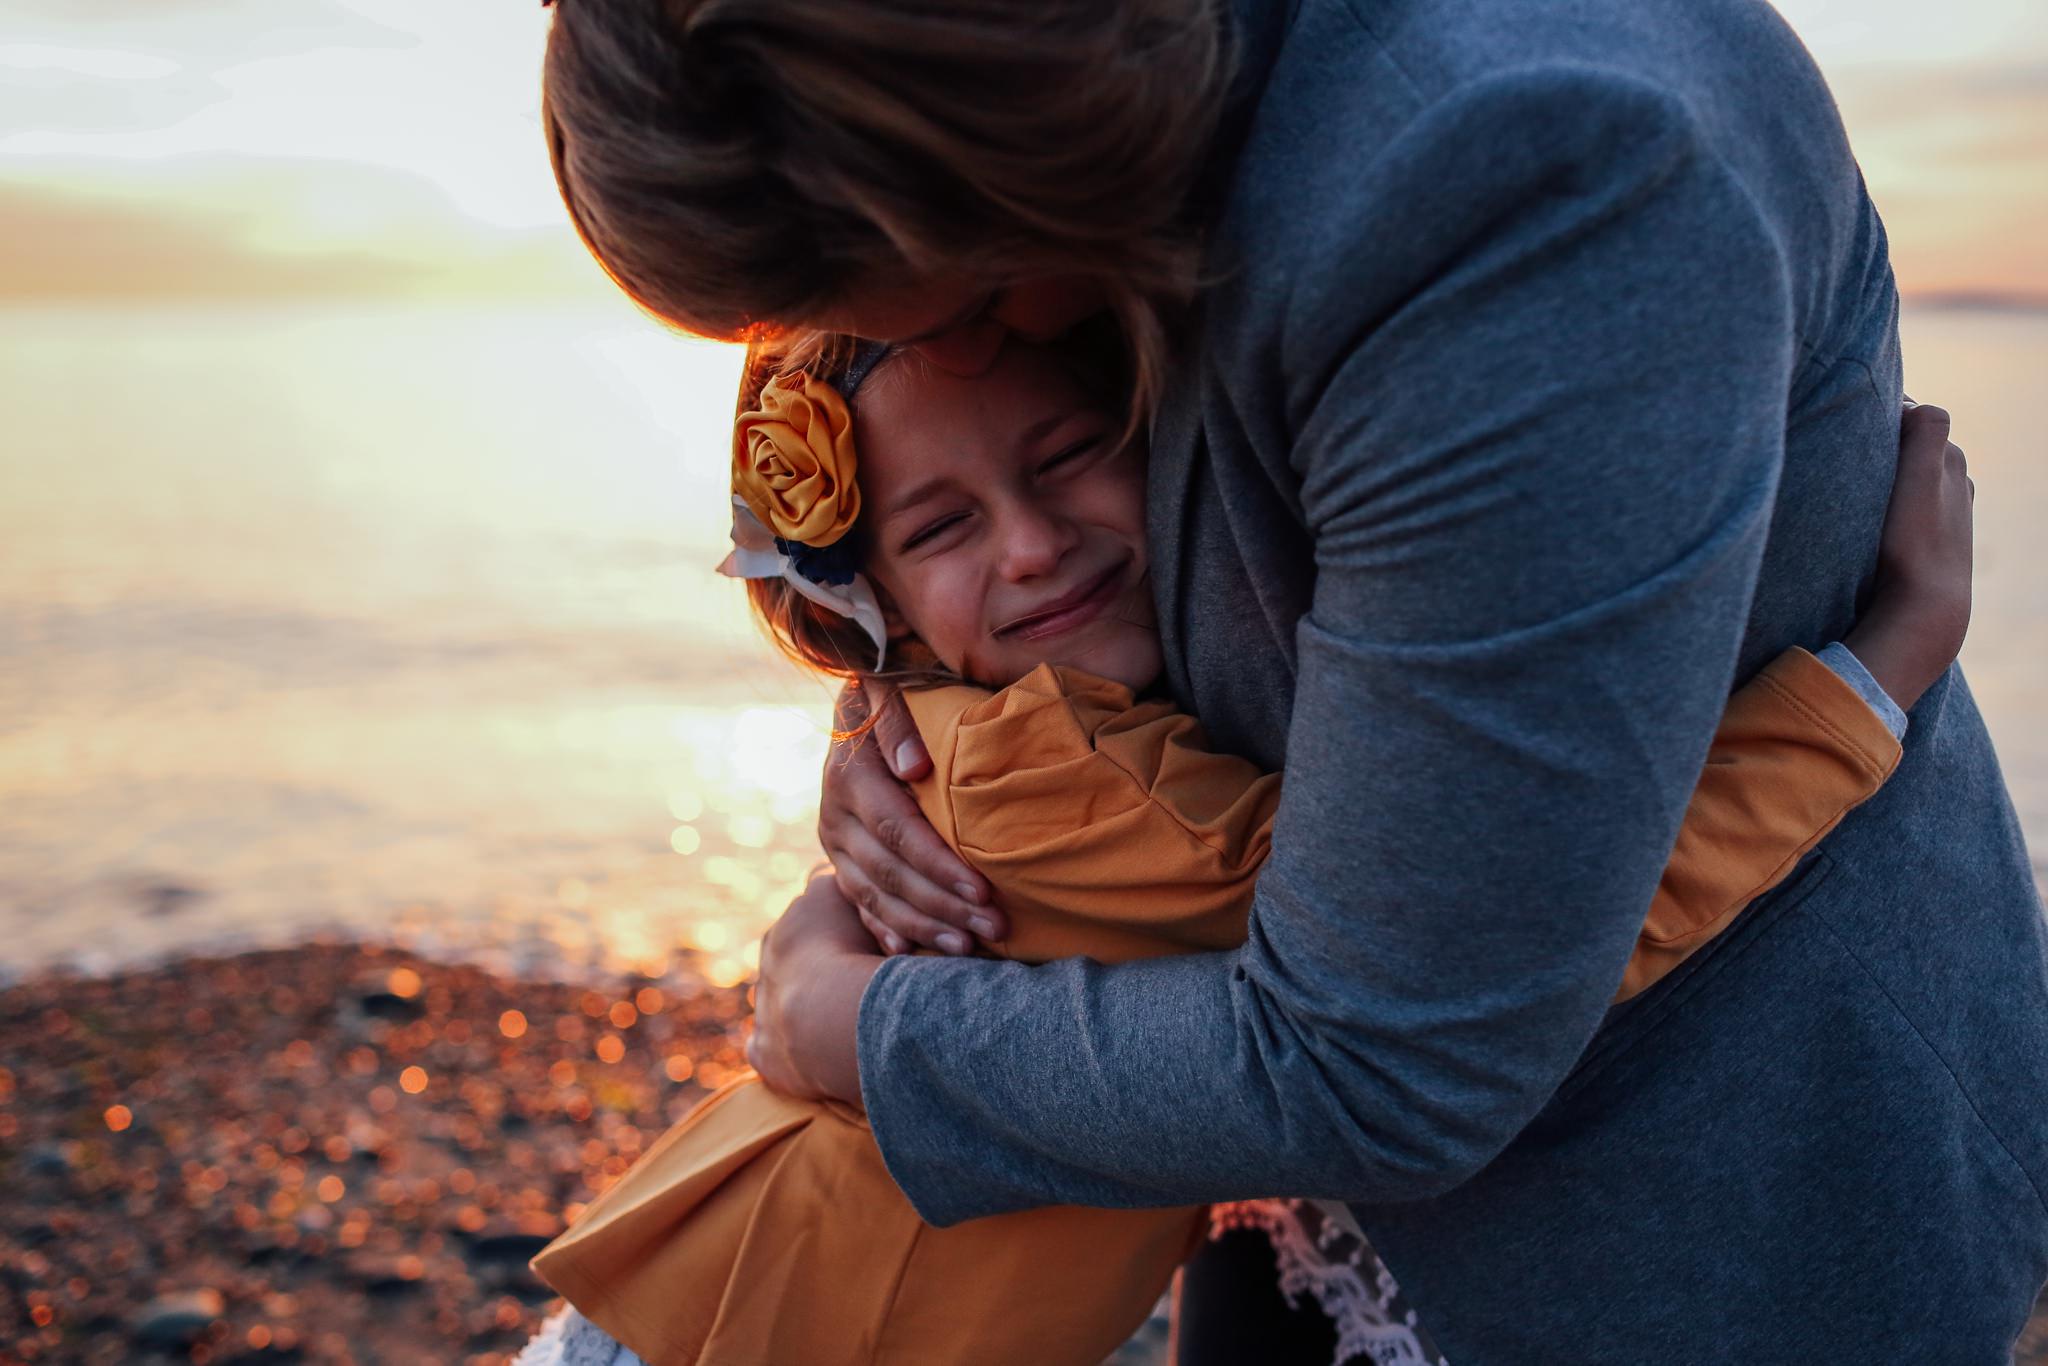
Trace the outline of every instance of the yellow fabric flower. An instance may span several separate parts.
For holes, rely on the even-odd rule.
[[[762,391],[756,408],[740,415],[735,426],[733,490],[777,537],[815,547],[829,546],[844,537],[856,521],[861,507],[849,408],[833,387],[802,372],[772,379]]]

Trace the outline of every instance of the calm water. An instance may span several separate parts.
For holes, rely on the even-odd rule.
[[[656,965],[677,944],[706,950],[714,976],[739,977],[767,907],[785,900],[809,866],[825,692],[770,657],[732,584],[711,574],[724,534],[725,440],[738,354],[671,338],[630,316],[386,311],[349,314],[276,312],[0,313],[0,402],[10,432],[0,495],[0,964],[18,968],[68,956],[90,964],[210,942],[287,940],[319,930],[405,935],[456,950],[501,949],[533,967],[553,958]]]
[[[0,312],[0,804],[0,974],[67,959],[89,968],[193,947],[284,941],[320,932],[389,936],[526,970],[632,966],[657,973],[687,948],[715,978],[736,979],[750,967],[751,942],[817,856],[811,834],[826,715],[823,690],[773,658],[745,615],[737,587],[711,575],[725,531],[724,437],[737,361],[731,349],[681,342],[618,313],[187,310]],[[2048,478],[2033,395],[2048,364],[2048,317],[1932,311],[1908,316],[1909,373],[1915,395],[1953,407],[1980,486],[1978,613],[1965,661],[1992,725],[2033,847],[2048,852],[2048,596],[2038,529],[2048,518]]]

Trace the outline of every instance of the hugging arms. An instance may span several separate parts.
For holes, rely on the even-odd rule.
[[[1120,1207],[1284,1191],[1348,1200],[1453,1360],[1522,1360],[1570,1330],[1592,1359],[1643,1360],[1644,1344],[1690,1341],[1715,1303],[1745,1305],[1734,1354],[1850,1340],[1895,1297],[1871,1279],[1821,1325],[1779,1312],[1826,1295],[1802,1239],[1854,1205],[2024,1208],[2039,1197],[1997,1154],[2039,1131],[2026,1110],[1983,1111],[2014,1075],[2038,1096],[2041,1066],[1999,1029],[1972,1039],[1962,1083],[1921,1076],[1933,1112],[1866,1078],[1921,1072],[1911,1041],[1930,1015],[1889,1016],[1907,980],[1961,983],[2042,1033],[2038,913],[1981,727],[1952,673],[1911,735],[1902,777],[1793,880],[1645,999],[1608,1007],[1727,690],[1786,643],[1841,635],[1872,570],[1898,413],[1897,354],[1882,290],[1817,311],[1770,281],[1858,271],[1791,227],[1793,195],[1761,203],[1692,112],[1634,84],[1548,71],[1460,92],[1404,130],[1366,177],[1321,190],[1347,235],[1300,246],[1299,285],[1281,284],[1269,218],[1233,223],[1244,277],[1213,287],[1185,391],[1169,393],[1154,428],[1152,529],[1170,688],[1223,745],[1288,773],[1247,945],[1234,953],[1111,966],[872,958],[829,889],[805,899],[765,948],[759,1019],[768,1046],[802,1062],[780,1076],[863,1099],[893,1176],[934,1223],[1057,1201]],[[2039,1280],[2041,1228],[1982,1252],[1975,1216],[1930,1238],[1988,1342],[2014,1331]],[[1880,1157],[1766,1158],[1764,1175],[1717,1162],[1717,1147],[1851,1145],[1873,1128],[1893,1136]],[[1673,1299],[1689,1245],[1765,1268],[1752,1281]],[[1853,180],[1838,187],[1839,242],[1872,241]],[[1491,160],[1443,204],[1435,180],[1483,146]],[[1405,215],[1419,201],[1446,215],[1418,238]],[[1675,1217],[1692,1232],[1668,1247],[1646,1232]],[[1971,1165],[1935,1166],[1960,1141],[1981,1154]],[[1724,1137],[1694,1149],[1705,1115]]]
[[[1006,329],[1043,335],[1078,280],[1125,320],[1154,411],[1150,527],[1168,689],[1220,745],[1288,776],[1244,949],[1120,966],[874,958],[844,902],[807,895],[763,955],[762,1037],[819,1090],[862,1095],[897,1182],[935,1222],[1060,1200],[1121,1206],[1278,1189],[1348,1198],[1454,1361],[1594,1360],[1996,1359],[2048,1273],[2048,979],[2038,898],[1990,742],[1959,672],[1945,673],[1915,709],[1899,772],[1787,881],[1650,994],[1607,1008],[1729,692],[1788,644],[1841,638],[1874,571],[1904,388],[1886,246],[1823,83],[1780,20],[1752,2],[1135,0],[1036,7],[1028,26],[984,5],[938,32],[887,0],[678,5],[675,25],[621,0],[564,5],[550,52],[550,132],[565,197],[606,267],[652,309],[700,332],[812,324],[969,357]],[[1168,287],[1189,239],[1201,245],[1198,295]]]
[[[990,877],[1014,926],[999,952],[1026,963],[1081,955],[1107,963],[1242,944],[1255,881],[1270,852],[1279,778],[1205,747],[1194,720],[1149,692],[1163,662],[1148,588],[1142,456],[1080,382],[1093,371],[1085,346],[1006,343],[982,375],[950,375],[897,349],[854,345],[844,367],[781,369],[741,404],[735,453],[735,553],[724,568],[743,574],[763,623],[800,662],[866,677],[925,675],[901,694],[933,746],[933,773],[915,784],[918,802],[948,843]],[[841,1105],[780,1097],[747,1076],[702,1103],[534,1263],[585,1315],[649,1360],[868,1360],[1097,1361],[1127,1337],[1210,1222],[1206,1209],[1044,1211],[924,1227],[885,1172],[869,1132]],[[1907,706],[1947,667],[1968,612],[1969,503],[1939,423],[1911,420],[1883,548],[1888,568],[1847,647],[1788,651],[1731,699],[1617,997],[1630,998],[1668,976],[1880,785],[1897,762]],[[793,1319],[764,1286],[829,1286],[840,1312]],[[1389,1324],[1357,1303],[1368,1283],[1361,1269],[1328,1298],[1353,1334]]]
[[[1156,585],[1173,689],[1224,745],[1288,772],[1249,944],[1233,956],[1114,967],[843,959],[801,982],[837,1042],[808,1052],[844,1064],[848,1000],[858,1000],[859,1082],[884,1151],[919,1208],[938,1223],[1059,1197],[1104,1206],[1286,1191],[1375,1203],[1420,1200],[1457,1188],[1488,1164],[1554,1095],[1605,1014],[1731,683],[1775,652],[1745,633],[1773,529],[1796,366],[1797,303],[1780,280],[1787,247],[1691,109],[1639,83],[1567,70],[1535,70],[1461,88],[1410,121],[1354,179],[1322,188],[1316,213],[1345,232],[1297,244],[1246,217],[1240,275],[1211,290],[1212,331],[1280,285],[1275,251],[1294,248],[1296,281],[1263,320],[1288,368],[1275,384],[1252,349],[1190,359],[1224,395],[1161,411],[1151,456]],[[1847,631],[1855,586],[1814,579],[1798,618],[1812,641]],[[1884,489],[1863,483],[1830,511],[1876,545]],[[1425,235],[1406,221],[1417,196],[1448,174],[1457,192]],[[1853,438],[1876,450],[1895,446],[1896,397],[1878,426],[1860,407]],[[762,1029],[777,1031],[778,945],[770,938]]]

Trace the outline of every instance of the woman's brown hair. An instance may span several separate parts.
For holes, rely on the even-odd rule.
[[[1208,147],[1230,65],[1220,0],[558,0],[545,63],[543,114],[555,175],[577,231],[606,272],[647,311],[690,332],[727,339],[764,335],[823,316],[857,286],[899,286],[959,277],[997,288],[1024,278],[1080,274],[1101,284],[1131,349],[1133,416],[1154,403],[1167,360],[1163,314],[1192,290],[1197,256],[1182,206]]]

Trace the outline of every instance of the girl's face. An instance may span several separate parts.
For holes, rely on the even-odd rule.
[[[1048,350],[1011,340],[981,374],[953,375],[911,354],[892,357],[864,384],[853,410],[868,545],[865,569],[887,594],[898,626],[919,636],[954,672],[988,687],[1005,687],[1044,662],[1069,665],[1139,690],[1151,684],[1162,664],[1148,580],[1143,451],[1119,445],[1120,423],[1090,400]]]

